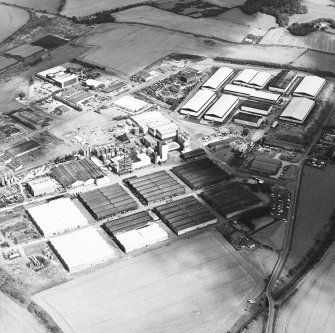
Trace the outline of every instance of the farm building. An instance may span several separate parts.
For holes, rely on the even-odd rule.
[[[83,158],[85,159],[71,161],[67,162],[57,165],[51,169],[51,174],[62,186],[66,188],[92,184],[98,180],[96,179],[102,178],[105,176],[101,169],[93,162],[88,158]]]
[[[200,116],[203,112],[207,110],[211,103],[215,100],[216,96],[214,92],[208,89],[199,89],[201,90],[197,91],[195,95],[190,98],[184,106],[180,109],[180,113],[186,115],[193,116],[191,117],[196,117]]]
[[[31,152],[35,150],[40,148],[41,146],[39,143],[33,140],[28,140],[30,141],[23,141],[23,142],[11,147],[11,148],[7,150],[8,153],[13,156],[18,157],[22,156]]]
[[[113,239],[123,251],[127,253],[168,239],[168,234],[158,225],[147,211],[140,212],[123,217],[104,223],[103,228]]]
[[[36,74],[34,75],[38,78],[48,82],[61,88],[64,88],[69,86],[78,82],[78,77],[74,74],[66,73],[66,68],[62,66],[57,66],[52,68],[51,68]]]
[[[113,184],[98,189],[79,194],[78,198],[96,220],[101,220],[117,214],[137,209],[138,206],[136,202],[129,194],[125,189],[118,184]]]
[[[126,184],[137,197],[145,204],[149,204],[166,199],[172,197],[180,195],[185,194],[185,188],[176,181],[170,174],[163,170],[163,171],[156,172],[148,175],[137,177],[139,176],[132,177],[129,179],[123,180]]]
[[[146,102],[132,96],[128,95],[120,98],[113,102],[114,105],[132,113],[137,113],[151,106]]]
[[[238,112],[234,117],[233,119],[235,123],[252,127],[256,127],[257,128],[261,125],[264,120],[264,117],[254,114],[247,113],[243,112]]]
[[[285,109],[281,114],[279,118],[279,119],[291,122],[302,124],[305,120],[313,108],[315,104],[316,103],[312,100],[305,97],[293,97],[289,104],[287,105]]]
[[[8,58],[1,56],[0,57],[0,74],[5,72],[18,65],[20,63],[17,60]]]
[[[273,92],[281,93],[285,93],[291,86],[296,79],[298,74],[294,71],[288,70],[283,70],[279,73],[278,73],[269,86],[269,90]]]
[[[274,147],[278,147],[283,149],[296,151],[301,152],[304,150],[304,146],[300,144],[290,142],[286,141],[268,138],[265,138],[263,142],[263,146]]]
[[[315,99],[319,93],[326,82],[326,80],[320,77],[314,76],[305,76],[300,83],[293,93],[293,96],[297,96],[306,97],[310,98]]]
[[[241,106],[241,110],[247,113],[250,113],[259,115],[264,116],[268,116],[272,109],[272,105],[269,104],[256,101],[247,100],[243,102]]]
[[[245,69],[240,72],[239,73],[233,81],[234,84],[239,85],[247,85],[257,74],[259,72],[253,69]]]
[[[5,52],[4,56],[14,58],[20,61],[27,61],[37,57],[41,56],[46,53],[45,49],[39,46],[35,46],[30,44],[24,44]]]
[[[45,176],[45,177],[38,178],[27,182],[27,186],[29,190],[34,197],[42,195],[49,194],[53,193],[57,191],[57,183],[55,180]]]
[[[256,156],[250,167],[250,170],[262,173],[274,175],[278,172],[281,166],[281,162],[279,159],[275,159],[263,156]]]
[[[218,184],[205,190],[200,194],[203,199],[224,217],[229,218],[240,214],[246,211],[262,206],[263,202],[254,194],[246,188],[237,182],[231,183],[224,183]]]
[[[193,196],[190,196],[185,198],[181,199],[156,207],[155,207],[154,211],[162,220],[165,223],[178,235],[181,235],[217,222],[217,218],[201,203]]]
[[[198,148],[181,154],[180,156],[183,160],[188,162],[189,161],[200,159],[206,157],[207,157],[207,155],[206,151],[202,148]]]
[[[234,74],[234,70],[230,68],[226,67],[222,67],[215,71],[215,72],[202,86],[202,88],[205,88],[210,90],[214,92],[217,92],[229,79]]]
[[[43,204],[33,207],[26,209],[29,215],[36,226],[43,236],[48,237],[55,235],[84,226],[88,224],[88,222],[86,218],[72,201],[68,198],[61,198],[59,199],[52,200],[47,203]]]
[[[67,270],[71,273],[79,271],[103,262],[115,257],[115,253],[94,227],[88,227],[83,229],[52,238],[49,242],[50,246],[57,256],[65,268]]]
[[[222,181],[229,179],[229,175],[208,158],[204,158],[199,160],[191,162],[172,168],[171,171],[179,178],[189,187],[194,190],[198,189],[215,184]]]
[[[239,98],[235,96],[226,94],[223,94],[211,107],[205,114],[204,117],[205,120],[209,120],[217,122],[223,122],[237,106],[239,102]]]

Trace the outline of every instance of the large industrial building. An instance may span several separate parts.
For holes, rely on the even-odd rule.
[[[62,66],[58,66],[51,68],[36,74],[34,75],[38,78],[48,82],[61,88],[64,88],[69,86],[78,82],[78,80],[77,75],[74,74],[66,73],[66,68]]]
[[[149,204],[166,199],[172,197],[180,195],[185,194],[185,188],[180,184],[169,174],[165,170],[157,172],[151,174],[139,177],[135,176],[125,180],[124,181],[127,185],[141,201],[144,204]]]
[[[262,206],[263,202],[254,194],[246,188],[237,182],[231,183],[224,183],[218,184],[205,190],[201,193],[201,197],[224,217],[229,218],[240,214],[246,211]]]
[[[244,69],[234,78],[233,83],[237,85],[246,85],[255,77],[258,72],[256,70],[252,69]]]
[[[78,198],[96,220],[101,220],[117,214],[137,209],[138,207],[136,202],[125,189],[118,184],[114,184],[94,190],[79,194]]]
[[[320,77],[314,76],[305,76],[295,90],[294,89],[293,95],[296,96],[306,97],[310,98],[315,99],[319,93],[326,82],[326,80]]]
[[[281,72],[277,74],[275,78],[272,81],[269,86],[269,90],[275,92],[280,93],[284,93],[288,91],[288,90],[296,79],[298,75],[295,71],[287,70],[282,70]]]
[[[134,114],[144,110],[150,107],[148,103],[144,101],[129,95],[120,98],[113,102],[114,105]]]
[[[8,153],[13,156],[18,157],[22,156],[40,148],[41,148],[41,146],[37,141],[33,140],[29,140],[27,141],[23,141],[23,142],[11,147],[11,148],[7,150]]]
[[[264,116],[268,116],[271,111],[273,106],[270,104],[260,102],[256,101],[247,100],[243,102],[240,108],[241,108],[241,110],[247,113],[257,114],[258,115]]]
[[[259,156],[258,154],[250,166],[250,170],[265,174],[274,175],[278,172],[281,166],[281,161],[278,159],[271,158],[264,156]]]
[[[68,198],[61,198],[59,199],[52,200],[47,203],[43,204],[33,207],[27,209],[27,211],[37,228],[43,236],[48,237],[55,235],[84,226],[88,224],[86,217],[82,214],[78,207]]]
[[[165,223],[178,235],[180,235],[206,226],[217,222],[217,218],[201,203],[193,196],[190,196],[185,198],[173,201],[169,203],[154,208],[155,212],[162,220]]]
[[[14,58],[20,61],[27,61],[41,56],[46,53],[45,49],[39,46],[35,46],[30,44],[24,44],[7,51],[6,51],[4,55],[8,57]]]
[[[216,96],[215,92],[212,91],[208,89],[199,89],[201,90],[197,91],[195,95],[191,97],[191,99],[187,101],[187,103],[180,109],[180,113],[186,115],[194,117],[199,117],[203,112],[207,110],[211,103],[215,100]]]
[[[49,177],[45,176],[43,177],[31,180],[27,182],[27,186],[29,190],[34,197],[42,195],[49,194],[53,193],[57,191],[57,182],[53,179]]]
[[[305,97],[293,97],[289,104],[287,105],[285,109],[281,114],[279,118],[279,119],[283,120],[300,124],[302,124],[305,120],[313,108],[315,104],[316,103],[312,100]]]
[[[234,70],[230,68],[226,67],[220,67],[202,86],[202,88],[205,88],[210,90],[214,92],[217,92],[229,79],[234,74]]]
[[[243,112],[238,112],[234,117],[233,119],[235,123],[242,125],[244,125],[257,128],[263,123],[264,119],[264,117],[254,114],[247,113]]]
[[[52,168],[51,173],[56,180],[65,188],[76,187],[82,185],[89,185],[94,183],[99,179],[104,177],[105,175],[99,167],[92,161],[88,158],[83,158],[85,159],[71,161],[60,164]]]
[[[107,243],[94,227],[88,227],[83,229],[52,238],[49,242],[52,249],[65,268],[67,270],[71,273],[79,271],[111,259],[115,256],[115,252]]]
[[[258,89],[263,89],[270,80],[271,80],[272,76],[271,74],[264,72],[259,72],[253,69],[243,69],[245,70],[241,71],[233,81],[234,84],[245,86]]]
[[[204,158],[202,159],[178,166],[172,168],[171,171],[178,177],[188,186],[192,189],[195,190],[218,183],[229,179],[229,175],[218,166],[212,161],[208,158]]]
[[[237,106],[239,102],[239,98],[235,96],[226,94],[223,94],[211,107],[204,115],[204,119],[216,122],[223,122],[236,107]]]

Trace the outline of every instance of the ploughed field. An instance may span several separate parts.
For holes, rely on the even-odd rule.
[[[145,254],[112,264],[107,267],[35,295],[34,299],[52,316],[64,332],[90,333],[109,332],[127,333],[148,332],[198,332],[227,331],[244,312],[246,301],[258,295],[263,287],[263,282],[260,276],[216,231],[209,231],[189,238],[181,239],[164,247]]]

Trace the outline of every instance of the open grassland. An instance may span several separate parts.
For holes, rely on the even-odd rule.
[[[276,332],[281,333],[292,333],[296,332],[313,333],[317,332],[328,333],[333,333],[335,325],[335,286],[334,282],[335,278],[335,245],[332,245],[322,260],[305,278],[302,283],[298,286],[298,290],[283,307],[279,312],[278,319],[276,325]]]
[[[127,333],[150,332],[154,333],[163,332],[185,333],[190,332],[226,332],[230,327],[243,313],[247,299],[255,297],[260,291],[263,283],[258,274],[253,273],[254,268],[241,258],[217,232],[211,231],[177,241],[169,245],[151,252],[119,262],[85,276],[40,293],[34,296],[35,300],[47,310],[65,332],[90,333],[110,332]]]
[[[0,332],[7,333],[18,333],[22,332],[27,333],[45,333],[46,331],[31,314],[24,308],[19,305],[4,294],[0,293]]]
[[[205,0],[203,1],[217,6],[218,6],[226,8],[231,8],[236,7],[242,5],[247,1],[245,0]]]
[[[21,27],[29,21],[30,17],[29,13],[22,9],[4,5],[0,5],[0,43],[10,36]]]
[[[233,21],[227,21],[223,18],[222,20],[207,18],[197,18],[197,19],[168,12],[157,8],[146,6],[142,6],[120,12],[114,15],[119,22],[133,22],[140,23],[162,27],[168,29],[185,32],[193,34],[217,38],[223,40],[234,42],[241,42],[249,33],[254,34],[260,34],[264,35],[266,31],[261,30],[241,24],[237,24]]]
[[[70,17],[74,16],[79,17],[90,15],[100,11],[107,10],[115,9],[117,8],[144,2],[144,0],[94,0],[96,1],[88,0],[66,0],[66,3],[61,13],[62,14]]]
[[[61,0],[5,0],[4,2],[11,4],[13,4],[26,7],[37,10],[44,10],[48,12],[49,13],[58,13],[58,8],[61,2]]]
[[[287,47],[275,46],[242,45],[219,42],[202,38],[198,38],[183,34],[169,31],[159,28],[155,28],[143,26],[136,24],[106,24],[99,27],[85,39],[81,43],[97,46],[82,56],[84,60],[104,66],[109,69],[124,75],[131,75],[158,60],[172,53],[176,53],[193,54],[206,57],[226,57],[246,60],[265,61],[283,64],[287,64],[298,58],[305,51],[302,49]]]
[[[251,237],[261,243],[270,247],[274,250],[281,250],[282,248],[285,235],[286,223],[280,221],[272,224],[268,226],[253,234],[252,235]]]
[[[308,51],[291,63],[295,66],[314,69],[318,69],[326,71],[331,71],[335,72],[335,56],[332,54],[321,53],[316,51],[310,50],[308,50]]]
[[[335,35],[321,31],[317,31],[313,32],[306,36],[294,36],[289,33],[286,29],[282,28],[270,29],[267,34],[261,40],[260,44],[266,44],[287,45],[303,47],[310,49],[319,50],[324,52],[335,53]]]

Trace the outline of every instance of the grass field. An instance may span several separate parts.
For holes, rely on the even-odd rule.
[[[62,14],[70,17],[75,16],[79,17],[89,15],[100,11],[112,9],[125,6],[144,2],[144,0],[94,0],[96,1],[88,0],[66,0],[66,3],[61,13]]]
[[[309,50],[301,56],[296,59],[292,64],[295,66],[300,66],[306,68],[318,69],[328,71],[335,71],[335,56],[332,54],[326,54],[311,50]]]
[[[335,53],[335,35],[320,31],[310,33],[309,35],[301,37],[302,36],[294,36],[289,33],[286,29],[282,28],[270,29],[267,34],[261,40],[260,44],[269,44],[288,45],[308,48],[310,49],[319,50],[324,52]]]
[[[5,2],[10,4],[14,4],[34,9],[39,10],[45,10],[50,13],[58,13],[58,8],[60,4],[61,0],[7,0],[3,2]]]
[[[255,296],[260,292],[263,282],[258,274],[253,274],[253,267],[247,263],[228,245],[222,236],[212,230],[190,238],[185,238],[160,249],[110,265],[105,268],[35,295],[34,299],[55,319],[65,333],[72,332],[85,333],[114,332],[123,333],[172,332],[176,333],[197,332],[226,332],[244,311],[246,300]]]
[[[277,250],[281,250],[282,248],[284,238],[286,225],[284,222],[276,222],[253,234],[251,237],[256,240],[265,245],[270,246],[272,249]]]
[[[217,6],[228,8],[230,8],[239,6],[243,5],[246,1],[247,0],[204,0],[204,2],[205,2],[216,5]]]
[[[29,13],[24,10],[10,6],[0,5],[0,43],[10,36],[22,26],[29,21],[30,17]]]

